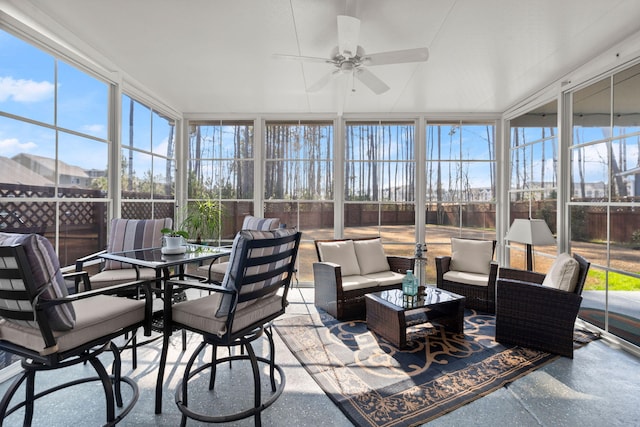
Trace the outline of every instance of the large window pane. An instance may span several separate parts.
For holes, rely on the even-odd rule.
[[[601,202],[608,200],[608,187],[609,179],[607,143],[598,143],[571,149],[571,186],[572,190],[571,197],[572,200],[592,200]]]
[[[108,118],[108,85],[85,73],[62,62],[58,62],[58,95],[57,122],[58,126],[106,140],[108,128],[107,122]]]
[[[5,32],[0,30],[0,109],[11,114],[49,124],[54,124],[55,84],[55,60],[52,56]]]

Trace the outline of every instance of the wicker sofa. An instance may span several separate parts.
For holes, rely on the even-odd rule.
[[[496,328],[495,337],[497,342],[519,345],[573,358],[573,336],[575,320],[578,314],[582,299],[581,295],[590,265],[588,261],[579,255],[560,254],[546,275],[530,271],[500,268],[497,284],[496,307]]]
[[[368,293],[390,289],[399,289],[406,271],[412,269],[414,264],[413,258],[386,256],[379,238],[372,238],[324,240],[315,240],[315,246],[319,262],[313,264],[315,295],[315,305],[340,320],[355,319],[361,319],[365,317],[365,300],[364,296]]]

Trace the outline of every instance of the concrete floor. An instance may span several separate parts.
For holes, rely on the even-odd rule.
[[[623,426],[640,425],[640,359],[618,348],[614,344],[602,339],[593,342],[575,352],[574,359],[561,358],[501,389],[431,422],[428,426]],[[262,421],[264,426],[352,426],[350,422],[325,394],[275,334],[277,362],[284,370],[286,378],[285,391],[275,403],[263,412]],[[174,392],[192,348],[200,341],[196,336],[189,336],[189,348],[186,354],[181,352],[181,333],[173,336],[166,373],[162,415],[154,415],[154,390],[160,353],[160,341],[139,348],[139,366],[133,371],[127,353],[123,353],[123,372],[137,381],[140,391],[140,397],[133,410],[120,425],[127,426],[177,426],[180,422],[180,414],[174,402]],[[94,384],[78,386],[41,399],[36,403],[34,426],[82,426],[101,425],[104,421],[104,406],[101,399],[101,390]],[[252,386],[248,384],[241,362],[234,362],[233,369],[219,368],[219,382],[222,386],[214,393],[218,396],[231,395],[230,405],[238,405],[247,400]],[[295,315],[313,311],[313,288],[293,288],[290,293],[290,304],[287,315]],[[36,385],[41,386],[59,382],[62,378],[93,374],[91,366],[77,366],[62,372],[43,373],[36,378]],[[210,392],[193,390],[189,397],[194,399],[193,407],[213,410],[213,405],[208,400]],[[21,415],[19,411],[5,420],[4,425],[21,425]],[[254,421],[250,418],[223,425],[252,426]],[[4,393],[10,381],[0,384],[0,393]],[[201,385],[204,381],[194,380],[194,387]],[[107,354],[103,357],[108,364],[111,356]],[[187,425],[202,425],[190,420]],[[126,389],[125,398],[130,394]]]

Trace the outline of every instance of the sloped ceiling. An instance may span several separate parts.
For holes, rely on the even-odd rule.
[[[26,4],[36,20],[46,20],[49,27],[61,26],[68,43],[88,53],[97,52],[127,78],[139,83],[173,108],[184,113],[392,113],[500,112],[566,74],[640,29],[640,3],[636,0],[482,0],[235,0],[12,0],[16,7],[24,9]],[[336,79],[319,92],[309,93],[306,89],[331,70],[331,65],[274,59],[273,54],[280,54],[328,57],[337,43],[336,17],[340,14],[352,14],[361,20],[360,43],[368,53],[427,46],[431,52],[428,62],[377,66],[370,69],[392,89],[378,96],[360,83],[344,77]]]

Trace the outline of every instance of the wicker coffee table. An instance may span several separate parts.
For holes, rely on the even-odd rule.
[[[465,297],[433,286],[426,286],[423,292],[414,297],[405,297],[400,289],[396,289],[366,294],[366,319],[368,328],[388,340],[398,348],[404,348],[412,338],[408,333],[409,328],[428,323],[433,323],[443,326],[448,330],[455,333],[463,333],[465,301]]]

